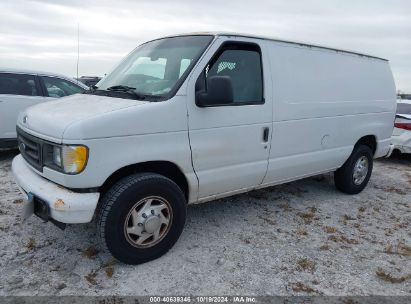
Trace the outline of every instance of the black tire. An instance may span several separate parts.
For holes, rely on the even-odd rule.
[[[97,229],[103,243],[111,254],[118,260],[127,264],[138,264],[150,261],[159,257],[166,253],[175,243],[181,234],[184,227],[186,216],[186,202],[185,197],[181,189],[171,180],[161,175],[153,173],[143,173],[141,174],[135,174],[124,178],[119,181],[103,196],[97,216]],[[147,248],[138,248],[136,244],[133,245],[130,236],[126,231],[127,224],[130,219],[131,210],[136,206],[136,203],[148,197],[153,197],[153,196],[161,198],[168,202],[167,205],[171,211],[171,223],[168,227],[163,236],[158,242]]]
[[[342,192],[349,194],[357,194],[361,192],[367,185],[371,175],[373,167],[373,155],[372,150],[367,146],[363,145],[359,145],[354,147],[354,149],[351,155],[341,168],[334,172],[334,177],[335,187]],[[354,167],[359,159],[363,158],[361,157],[366,157],[368,161],[368,171],[364,179],[361,183],[357,184],[354,181]]]

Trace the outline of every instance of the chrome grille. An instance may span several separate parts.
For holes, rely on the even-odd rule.
[[[42,171],[42,140],[25,132],[19,128],[17,128],[17,137],[19,150],[23,157],[31,166],[40,171]]]

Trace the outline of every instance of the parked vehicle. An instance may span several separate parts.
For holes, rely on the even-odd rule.
[[[18,113],[30,106],[57,98],[79,93],[89,88],[81,83],[78,83],[74,80],[61,75],[41,72],[3,68],[0,68],[0,148],[17,146],[16,124]]]
[[[91,87],[95,86],[101,79],[101,77],[95,76],[82,76],[76,79],[77,80],[81,82],[86,85],[86,86]]]
[[[402,153],[411,153],[411,100],[407,100],[403,99],[397,101],[397,112],[394,125],[394,129],[392,137],[392,142],[394,145],[394,149]]]
[[[406,100],[411,100],[411,94],[398,94],[397,96],[399,99]]]
[[[333,171],[337,188],[348,194],[360,193],[367,184],[373,168],[373,159],[389,155],[396,107],[396,91],[388,61],[376,57],[312,45],[243,35],[221,33],[174,36],[150,41],[139,46],[111,73],[101,80],[97,89],[82,95],[78,94],[50,104],[44,103],[28,109],[19,116],[18,129],[21,154],[14,159],[12,167],[17,182],[26,195],[25,218],[33,213],[60,226],[66,223],[87,223],[95,217],[100,237],[113,256],[124,263],[137,264],[157,258],[170,249],[179,237],[184,227],[187,204],[207,201]]]

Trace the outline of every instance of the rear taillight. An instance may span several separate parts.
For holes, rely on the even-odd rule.
[[[396,123],[393,125],[397,128],[403,129],[411,131],[411,122],[409,123]]]

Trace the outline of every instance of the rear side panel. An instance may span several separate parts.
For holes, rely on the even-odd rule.
[[[382,156],[388,151],[395,113],[395,88],[393,78],[387,61],[363,56],[335,51],[278,42],[271,42],[270,47],[270,60],[273,83],[274,106],[273,141],[270,156],[268,173],[264,183],[273,183],[333,170],[341,166],[350,155],[355,144],[362,136],[374,135],[378,141],[376,157]]]

